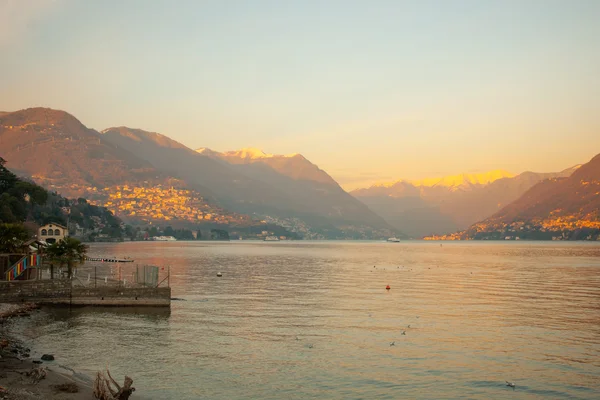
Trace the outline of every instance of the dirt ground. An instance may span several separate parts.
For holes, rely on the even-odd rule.
[[[73,378],[58,372],[50,366],[44,364],[34,364],[32,360],[20,360],[17,356],[2,354],[0,361],[0,399],[13,400],[45,399],[52,400],[75,400],[83,399],[87,400],[94,399],[92,388],[86,384]],[[37,383],[30,377],[25,374],[35,368],[45,368],[46,376]]]

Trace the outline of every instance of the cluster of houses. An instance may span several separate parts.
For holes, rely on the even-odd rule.
[[[57,242],[68,236],[68,230],[65,226],[55,223],[50,223],[40,227],[36,238],[23,242],[17,252],[0,254],[0,281],[26,280],[35,279],[39,276],[42,265],[44,249],[49,245]]]
[[[192,222],[204,222],[208,221],[223,224],[246,223],[251,220],[250,216],[228,212],[207,202],[200,194],[192,190],[180,189],[158,185],[150,187],[137,187],[125,185],[105,188],[99,191],[95,187],[92,192],[99,193],[105,200],[89,200],[90,204],[106,207],[117,216],[145,221],[155,221],[160,220],[167,221],[176,220]],[[100,196],[90,196],[95,198]]]

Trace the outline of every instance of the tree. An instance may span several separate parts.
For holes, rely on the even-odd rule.
[[[158,236],[159,232],[156,226],[152,226],[148,232],[148,233],[150,237]]]
[[[45,249],[44,255],[50,266],[50,271],[51,279],[54,279],[54,267],[56,263],[61,267],[64,263],[62,256],[62,249],[59,245],[60,242],[53,243]]]
[[[211,229],[211,239],[214,240],[230,240],[229,234],[226,230],[218,229]]]
[[[28,240],[30,236],[26,228],[22,224],[14,223],[15,224],[7,223],[0,223],[0,253],[21,253],[21,249],[24,242]],[[10,267],[11,263],[11,256],[5,256],[1,258],[6,260],[6,268]]]
[[[62,240],[49,246],[46,251],[50,263],[51,271],[51,278],[53,278],[53,269],[55,262],[62,266],[66,264],[68,271],[68,278],[71,279],[73,272],[73,268],[80,264],[84,263],[88,248],[88,246],[82,243],[77,239],[71,237],[67,237]]]
[[[12,223],[0,223],[0,253],[19,253],[24,242],[28,240],[30,236],[26,228],[22,224]]]
[[[125,228],[124,232],[125,236],[131,239],[131,240],[135,240],[136,235],[136,231],[135,230],[131,225],[126,225]]]
[[[0,156],[0,194],[3,193],[10,188],[14,186],[18,179],[15,174],[10,171],[5,167],[6,161]]]
[[[78,240],[70,237],[65,237],[60,243],[63,250],[64,251],[63,256],[66,262],[68,270],[68,277],[71,278],[72,276],[73,268],[80,264],[84,263],[88,248],[88,246],[82,243]]]
[[[35,205],[41,205],[45,204],[48,198],[48,194],[46,190],[34,183],[20,179],[5,167],[6,161],[0,157],[0,219],[4,222],[23,222],[28,216],[32,218],[33,209]]]
[[[12,211],[9,205],[5,204],[4,205],[2,201],[4,196],[4,195],[0,196],[0,221],[10,222],[14,222],[18,220],[17,219],[12,212]]]

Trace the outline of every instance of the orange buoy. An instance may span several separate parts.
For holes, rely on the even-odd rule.
[[[386,288],[386,290],[390,290],[391,289],[390,285],[387,285]]]

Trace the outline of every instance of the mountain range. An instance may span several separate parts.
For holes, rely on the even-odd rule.
[[[145,181],[161,174],[149,163],[122,149],[115,146],[104,139],[98,132],[87,128],[73,116],[63,111],[40,108],[33,108],[4,114],[0,116],[0,149],[11,170],[33,177],[37,182],[51,189],[60,188],[64,195],[71,196],[78,194],[70,190],[71,186],[87,185],[96,186],[109,186],[120,182],[135,181]]]
[[[210,202],[233,212],[247,214],[292,228],[298,228],[309,237],[340,238],[364,238],[397,234],[383,219],[358,200],[348,194],[327,174],[301,155],[264,157],[261,162],[251,162],[256,157],[243,152],[235,153],[197,152],[161,134],[124,127],[109,128],[99,132],[86,127],[74,117],[66,112],[42,108],[34,108],[2,114],[0,118],[0,148],[11,169],[30,177],[40,184],[69,196],[96,196],[98,192],[105,192],[118,185],[124,185],[144,187],[169,184],[174,181],[199,193]]]
[[[43,186],[69,197],[88,197],[100,205],[107,205],[117,211],[127,211],[126,217],[161,218],[168,221],[182,219],[210,219],[227,223],[253,218],[282,226],[307,238],[382,238],[393,235],[414,238],[463,232],[479,232],[520,221],[548,224],[558,218],[594,221],[597,205],[598,159],[559,172],[547,173],[526,172],[516,175],[501,169],[479,174],[466,174],[418,180],[397,180],[346,193],[331,176],[300,154],[273,155],[254,148],[220,152],[206,148],[192,149],[162,134],[123,126],[97,131],[89,129],[67,112],[43,108],[32,108],[13,112],[0,112],[0,149],[10,168],[23,176],[30,177]],[[136,196],[143,196],[143,201],[136,201]]]
[[[136,155],[162,171],[182,179],[227,208],[238,212],[272,217],[283,220],[297,218],[317,231],[335,235],[335,231],[391,230],[385,221],[362,203],[348,194],[328,175],[301,155],[252,158],[245,151],[220,154],[212,151],[195,151],[160,134],[122,127],[103,130],[101,135],[109,142]]]
[[[517,199],[537,183],[549,178],[567,177],[580,166],[576,166],[560,172],[552,173],[542,173],[526,172],[516,175],[500,170],[479,174],[467,174],[416,181],[401,180],[390,183],[377,184],[368,188],[355,190],[350,193],[367,205],[394,227],[402,227],[403,231],[415,238],[435,234],[439,235],[462,230],[492,215]]]
[[[576,170],[569,177],[555,177],[543,181],[532,187],[516,200],[490,217],[471,226],[462,236],[466,238],[475,238],[478,234],[495,233],[515,232],[513,236],[518,235],[520,231],[533,232],[539,235],[547,234],[546,238],[551,236],[556,238],[556,231],[562,235],[569,235],[573,238],[580,239],[585,237],[576,236],[578,231],[584,231],[585,235],[598,235],[600,228],[600,153],[591,160]]]

